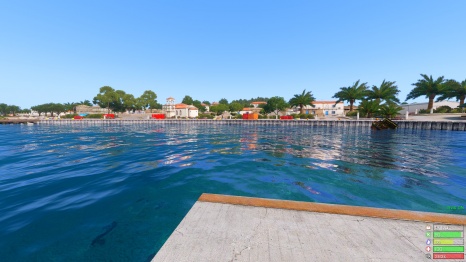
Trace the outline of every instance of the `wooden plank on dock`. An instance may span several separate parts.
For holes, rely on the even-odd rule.
[[[164,245],[152,260],[156,262],[163,261],[422,261],[427,260],[425,255],[433,252],[426,252],[426,226],[432,226],[432,222],[413,221],[403,217],[399,219],[388,219],[376,217],[320,212],[299,208],[295,210],[297,203],[309,204],[304,202],[249,198],[205,194],[194,205]],[[466,216],[451,216],[464,226]],[[282,208],[288,201],[291,207]]]

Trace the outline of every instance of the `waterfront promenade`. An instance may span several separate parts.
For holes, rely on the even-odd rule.
[[[426,250],[426,239],[426,232],[431,232],[434,224],[443,224],[458,225],[463,229],[466,222],[466,216],[384,209],[277,200],[219,195],[203,194],[194,205],[153,259],[152,262],[173,261],[376,261],[430,261],[435,254]]]
[[[125,126],[129,125],[146,126],[183,125],[190,125],[194,124],[201,125],[230,125],[234,126],[238,125],[245,126],[300,126],[319,127],[323,126],[328,127],[371,128],[373,120],[286,120],[210,120],[206,119],[186,120],[176,119],[156,120],[152,119],[148,120],[120,120],[116,119],[100,120],[63,120],[45,120],[37,122],[42,125],[64,125],[87,126]],[[395,120],[399,129],[410,129],[439,130],[466,131],[466,121],[422,121],[400,120]]]

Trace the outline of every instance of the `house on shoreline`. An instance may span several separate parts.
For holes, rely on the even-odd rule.
[[[199,113],[198,108],[192,105],[188,105],[181,103],[175,105],[175,117],[178,118],[197,118]]]
[[[166,100],[166,104],[162,106],[162,113],[165,114],[166,118],[197,118],[199,113],[199,112],[198,108],[192,105],[187,105],[183,103],[175,104],[175,99],[172,97],[168,97]]]
[[[312,114],[318,117],[333,116],[343,116],[345,115],[344,104],[343,102],[335,103],[338,101],[315,101],[311,103],[315,106],[308,105],[304,106],[304,114]],[[299,113],[300,109],[299,107],[293,107],[293,110],[295,113]]]

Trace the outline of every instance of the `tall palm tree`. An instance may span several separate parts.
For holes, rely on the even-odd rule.
[[[370,118],[379,111],[380,107],[380,105],[378,101],[374,100],[362,100],[358,107],[358,109],[362,116],[364,117],[366,116]]]
[[[436,101],[440,101],[451,98],[456,98],[457,102],[458,100],[460,101],[460,105],[463,105],[465,101],[466,95],[466,80],[462,81],[461,83],[455,80],[447,80],[444,85],[445,87],[442,94],[441,95]]]
[[[83,100],[85,101],[79,101],[81,102],[75,104],[81,105],[92,106],[92,105],[91,101],[87,100]]]
[[[311,105],[313,106],[312,102],[316,100],[315,99],[312,94],[311,91],[306,92],[306,90],[303,90],[302,94],[295,94],[294,97],[289,100],[289,104],[292,106],[299,106],[300,108],[300,114],[304,114],[304,106],[307,105]]]
[[[421,74],[422,78],[415,83],[411,84],[415,86],[408,95],[406,100],[413,99],[422,96],[426,96],[429,100],[428,106],[428,110],[432,109],[433,107],[434,98],[438,95],[442,94],[445,87],[444,82],[444,76],[439,77],[435,80],[430,76],[424,75],[426,74]]]
[[[337,100],[335,104],[336,104],[342,101],[348,101],[350,104],[350,111],[353,111],[353,105],[356,100],[360,100],[363,99],[366,94],[367,90],[367,83],[361,83],[360,85],[360,80],[357,80],[352,86],[346,87],[341,87],[339,92],[338,92],[332,97],[334,98],[338,98],[338,102]]]
[[[366,93],[367,99],[374,99],[380,102],[383,100],[389,103],[392,102],[400,103],[399,98],[398,100],[397,95],[400,91],[397,86],[398,85],[395,85],[396,82],[387,81],[383,80],[383,81],[380,86],[381,87],[373,86],[372,85],[372,89],[367,91]]]

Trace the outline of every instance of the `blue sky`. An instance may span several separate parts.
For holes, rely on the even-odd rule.
[[[396,81],[401,91],[400,100],[404,100],[421,73],[461,80],[466,79],[466,20],[464,16],[466,0],[439,1],[418,0],[402,1],[297,1],[223,0],[81,1],[18,1],[0,2],[0,102],[18,105],[24,108],[48,102],[74,102],[94,98],[101,86],[108,85],[139,97],[146,90],[154,90],[158,96],[158,101],[163,103],[169,95],[180,101],[186,94],[200,100],[217,101],[224,97],[229,100],[262,96],[282,96],[287,100],[304,89],[311,90],[317,100],[329,100],[341,87],[350,85],[359,79],[372,85],[379,85],[384,79]]]

